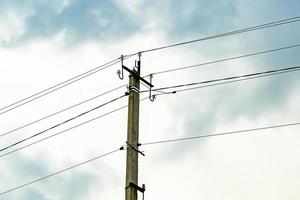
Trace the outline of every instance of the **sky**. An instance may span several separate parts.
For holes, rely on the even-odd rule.
[[[148,49],[209,36],[292,17],[299,15],[300,5],[299,0],[246,0],[224,1],[192,0],[178,1],[115,0],[99,1],[93,0],[0,0],[0,73],[1,108],[121,56]],[[165,199],[248,200],[252,199],[293,200],[300,199],[300,144],[299,126],[281,128],[178,142],[140,146],[146,157],[139,156],[139,185],[146,184],[145,199]],[[290,123],[300,122],[300,73],[296,71],[284,74],[183,92],[178,94],[157,96],[153,103],[147,97],[147,92],[140,96],[147,99],[140,103],[140,125],[139,130],[141,143],[210,134]],[[1,157],[6,151],[0,152],[0,193],[23,184],[116,149],[126,144],[127,126],[127,110],[126,108],[16,152]],[[0,196],[4,200],[68,200],[109,200],[124,199],[126,151],[120,151],[57,175]],[[155,72],[298,44],[300,40],[299,21],[281,26],[145,53],[141,57],[141,75],[145,76]],[[70,85],[8,112],[0,114],[1,134],[122,85],[128,83],[128,73],[124,71],[124,79],[120,80],[116,73],[122,65],[118,63]],[[156,88],[296,66],[300,63],[299,47],[185,70],[153,75],[153,84]],[[115,91],[42,121],[4,136],[0,137],[0,147],[2,148],[122,95],[127,91],[126,86]],[[123,98],[43,134],[12,149],[25,145],[64,130],[127,104],[127,98]],[[137,55],[123,61],[127,67],[133,68]]]

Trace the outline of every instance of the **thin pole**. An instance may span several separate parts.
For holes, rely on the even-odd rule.
[[[125,200],[137,200],[137,188],[132,185],[138,185],[138,152],[136,149],[139,147],[137,146],[139,139],[139,104],[140,96],[139,98],[140,79],[130,73],[129,80],[129,86],[128,109],[128,116],[127,139],[127,143],[129,144],[127,147],[126,173]],[[140,74],[140,62],[138,62],[138,70],[134,72],[138,75]]]

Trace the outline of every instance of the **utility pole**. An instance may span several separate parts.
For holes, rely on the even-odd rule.
[[[145,156],[143,152],[139,151],[138,147],[139,141],[139,110],[140,96],[139,92],[140,88],[140,81],[142,81],[146,84],[152,89],[153,85],[140,76],[141,60],[141,56],[139,53],[139,59],[133,70],[131,70],[122,64],[122,78],[124,69],[130,73],[129,77],[128,112],[127,140],[127,148],[126,169],[126,173],[125,200],[137,200],[138,195],[137,192],[142,192],[144,198],[145,184],[141,187],[138,186],[138,154]],[[119,72],[119,78],[120,76],[121,72]]]
[[[138,186],[138,151],[131,147],[139,148],[137,146],[139,139],[139,95],[140,81],[137,77],[130,73],[129,78],[129,86],[128,109],[128,116],[127,139],[127,143],[128,145],[127,151],[126,170],[126,183],[125,196],[126,194],[125,200],[137,200],[137,191],[135,187],[131,186],[130,182]],[[140,70],[138,66],[138,71],[133,71],[139,76]]]

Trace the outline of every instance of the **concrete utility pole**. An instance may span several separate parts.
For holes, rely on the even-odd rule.
[[[141,65],[140,56],[139,54],[139,60],[137,63],[136,69],[131,70],[122,64],[122,70],[124,69],[130,73],[129,78],[129,86],[128,109],[128,116],[127,139],[127,149],[126,172],[126,179],[125,196],[125,200],[137,200],[137,191],[143,193],[144,198],[145,184],[141,187],[138,186],[138,155],[139,153],[144,156],[142,152],[138,150],[139,138],[139,107],[140,97],[139,93],[140,85],[140,81],[142,81],[146,84],[152,89],[153,85],[141,77],[140,76],[140,69]]]
[[[137,200],[137,190],[131,183],[138,185],[138,151],[131,147],[139,148],[137,146],[139,139],[139,93],[135,89],[139,90],[140,86],[140,81],[137,77],[130,73],[129,80],[129,92],[130,90],[128,101],[128,116],[127,139],[128,147],[127,150],[126,173],[126,196],[125,200]],[[139,67],[137,73],[139,76]],[[132,147],[129,146],[130,144]]]

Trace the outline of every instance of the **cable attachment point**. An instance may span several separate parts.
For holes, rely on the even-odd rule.
[[[156,98],[156,96],[154,95],[152,95],[152,88],[150,85],[149,94],[149,98],[152,103]],[[153,74],[150,74],[150,84],[152,85]]]
[[[118,70],[117,73],[118,77],[122,80],[124,79],[124,72],[123,65],[124,67],[123,60],[124,62],[124,57],[122,54],[120,58],[121,62],[121,70]]]
[[[143,197],[142,199],[144,200],[144,194],[146,190],[145,184],[142,184],[142,187],[141,187],[136,184],[132,182],[129,182],[127,186],[126,185],[125,189],[132,188],[142,193]]]
[[[120,150],[124,150],[125,148],[126,147],[122,146],[118,149]]]
[[[136,184],[132,182],[129,182],[127,186],[126,185],[125,189],[130,188],[132,188],[137,189],[135,190],[142,192],[140,193],[144,193],[146,191],[145,188],[145,184],[142,184],[142,187],[141,187]]]
[[[126,143],[130,148],[144,156],[146,155],[141,151],[132,145],[130,144],[126,141]]]

